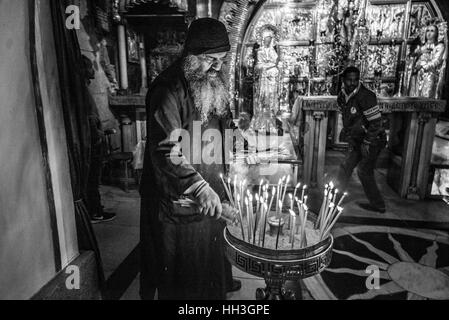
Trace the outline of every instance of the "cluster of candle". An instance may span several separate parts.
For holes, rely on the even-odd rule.
[[[324,197],[323,202],[317,219],[315,227],[319,230],[320,236],[320,241],[328,237],[333,227],[341,215],[343,211],[342,205],[343,201],[347,195],[347,193],[343,193],[338,200],[339,194],[339,189],[334,189],[334,185],[331,181],[330,184],[325,184]]]
[[[266,228],[268,222],[277,226],[276,245],[276,249],[278,249],[282,220],[283,209],[288,187],[290,180],[290,176],[285,176],[279,180],[278,184],[270,187],[269,183],[262,179],[260,182],[258,192],[253,195],[247,188],[247,184],[246,180],[238,181],[236,175],[233,180],[229,177],[226,182],[222,174],[220,177],[231,204],[235,208],[238,213],[238,220],[241,227],[241,234],[243,240],[261,247],[265,247]],[[296,186],[293,194],[289,194],[290,202],[290,213],[288,223],[290,231],[290,240],[293,249],[295,241],[295,235],[300,233],[300,246],[305,245],[305,224],[307,220],[308,211],[307,202],[308,197],[305,193],[308,187],[303,185],[300,199],[296,196],[301,185],[299,182]],[[300,224],[296,225],[295,203],[298,207]],[[274,202],[275,204],[275,214],[274,219],[268,219]],[[244,225],[244,224],[246,224],[246,231]]]
[[[226,182],[222,174],[220,177],[231,204],[238,214],[237,220],[240,226],[240,230],[243,241],[265,248],[266,230],[268,224],[277,228],[275,249],[278,250],[281,230],[284,225],[283,212],[287,190],[290,180],[290,176],[285,176],[279,180],[277,185],[271,186],[262,179],[259,185],[258,192],[253,194],[247,188],[247,180],[239,181],[235,175],[233,180],[229,177]],[[307,189],[307,185],[301,186],[299,182],[294,189],[294,193],[289,193],[290,205],[287,216],[287,226],[289,243],[292,249],[297,248],[304,248],[308,246],[306,229],[309,213]],[[342,204],[348,193],[340,194],[332,182],[325,186],[323,202],[320,209],[315,226],[311,225],[308,229],[313,229],[315,236],[321,241],[327,238],[343,211]],[[275,204],[275,211],[272,211],[273,203]],[[295,242],[298,237],[299,243]],[[301,189],[301,195],[298,194]]]

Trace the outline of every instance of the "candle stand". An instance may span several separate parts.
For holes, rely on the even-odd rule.
[[[233,236],[227,227],[224,231],[225,247],[226,256],[234,266],[246,273],[265,279],[266,284],[266,288],[257,289],[256,294],[256,300],[299,300],[300,298],[295,295],[293,291],[286,289],[285,285],[287,281],[297,281],[314,276],[322,272],[331,263],[333,244],[333,239],[332,235],[315,245],[301,249],[291,250],[274,250],[260,247],[241,240]]]

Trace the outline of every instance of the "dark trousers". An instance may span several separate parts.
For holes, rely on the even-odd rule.
[[[385,142],[379,142],[370,146],[369,154],[366,158],[361,154],[360,144],[350,144],[350,146],[346,158],[340,166],[338,176],[337,175],[338,185],[340,190],[346,190],[348,182],[355,168],[358,167],[357,172],[365,193],[371,205],[376,208],[383,209],[385,208],[385,203],[383,197],[380,192],[374,177],[374,171],[378,157],[381,151],[385,147]]]
[[[103,216],[103,208],[101,204],[101,196],[99,190],[102,166],[102,157],[92,156],[91,161],[89,172],[86,194],[86,203],[87,209],[91,217],[98,216]]]

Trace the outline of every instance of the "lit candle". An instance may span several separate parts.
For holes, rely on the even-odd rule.
[[[243,217],[242,210],[240,202],[240,196],[238,193],[237,198],[237,202],[239,214],[240,224],[241,224],[242,238],[244,242],[245,240],[245,236],[243,222]]]
[[[339,193],[339,189],[335,189],[333,198],[335,203],[337,203],[337,198]]]
[[[259,186],[258,194],[259,196],[260,197],[263,184],[263,179],[261,179]]]
[[[244,196],[244,192],[243,188],[244,184],[244,181],[241,181],[240,184],[240,191],[239,189],[240,194],[240,198],[242,202],[242,206],[243,206]]]
[[[323,213],[323,215],[320,221],[320,231],[323,227],[323,224],[327,216],[328,211],[330,203],[332,200],[333,195],[329,190],[328,195],[326,198],[326,202],[325,207]]]
[[[301,215],[301,204],[300,200],[296,197],[295,196],[295,201],[298,207],[299,215]],[[296,229],[295,233],[298,233],[298,227],[297,225],[293,226],[297,228]]]
[[[234,194],[234,200],[237,201],[238,190],[237,179],[237,175],[234,175],[234,180],[233,184],[234,188],[233,192],[234,190],[233,196]],[[236,206],[238,206],[237,203]]]
[[[339,201],[337,205],[337,207],[340,207],[343,201],[348,194],[346,193],[348,192],[345,192]]]
[[[288,185],[288,184],[290,180],[290,176],[288,176],[285,183],[282,197],[282,203],[284,203],[285,198]]]
[[[290,202],[291,206],[291,210],[294,210],[294,205],[293,194],[291,193],[289,193]]]
[[[263,199],[262,199],[260,207],[260,211],[258,213],[258,221],[259,239],[258,243],[259,247],[261,245],[263,229],[264,217],[264,207],[265,203],[264,203]]]
[[[318,216],[317,220],[315,224],[315,228],[319,228],[321,225],[321,221],[324,209],[326,204],[328,193],[327,186],[324,191],[324,195],[323,200]]]
[[[293,211],[294,211],[294,205],[293,194],[290,193],[289,195],[290,201],[291,207],[290,205],[290,210]],[[289,221],[288,226],[289,230],[291,227],[291,217],[289,217]]]
[[[307,185],[304,185],[303,188],[301,198],[301,202],[304,202],[304,198],[305,190],[307,189]]]
[[[321,240],[327,238],[329,235],[333,227],[341,215],[343,211],[343,208],[341,207],[337,207],[338,214],[332,222],[331,224],[325,231],[321,238]]]
[[[303,243],[306,247],[307,245],[307,239],[306,234],[307,222],[309,211],[309,210],[308,206],[304,204],[303,206],[304,212],[304,221],[303,238]]]
[[[279,205],[280,213],[278,214],[282,215],[283,209],[283,205],[282,201],[279,201]]]
[[[230,198],[231,196],[230,200],[233,205],[235,201],[234,200],[232,194],[231,182],[231,178],[228,178],[227,183],[228,183],[228,187]]]
[[[301,183],[298,183],[295,187],[293,197],[296,198],[298,188],[300,187]]]
[[[299,244],[301,248],[302,242],[302,232],[304,221],[303,222],[304,215],[303,210],[303,204],[300,200],[298,203],[299,213],[298,215],[299,219],[299,223],[296,227],[296,229],[295,233],[299,234],[300,244]]]
[[[233,202],[232,197],[224,179],[222,174],[220,174],[220,177],[224,187],[226,193],[229,199],[229,200],[234,207],[235,207],[235,206]]]
[[[281,216],[279,215],[277,216],[278,222],[278,227],[276,241],[276,251],[278,248],[280,234],[281,224]],[[279,206],[282,213],[282,203],[279,203]]]
[[[252,232],[251,227],[251,217],[250,212],[249,201],[247,197],[245,197],[245,203],[247,211],[247,218],[248,228],[247,226],[248,232],[248,243],[250,243],[251,239]]]
[[[315,228],[318,228],[321,222],[320,220],[321,220],[323,212],[326,202],[328,194],[328,184],[326,184],[324,190],[324,195],[321,207],[319,212],[318,217],[315,223]]]
[[[264,225],[263,224],[262,243],[262,247],[265,247],[265,241],[266,229],[267,221],[268,211],[268,207],[265,202],[264,207],[264,212],[265,212],[263,221]]]
[[[273,201],[275,198],[276,191],[276,187],[274,186],[273,185],[272,191],[272,195],[268,209],[267,216],[268,216],[271,210]]]
[[[322,236],[328,225],[330,221],[332,221],[333,214],[334,210],[333,210],[335,207],[335,203],[331,202],[329,205],[328,212],[327,212],[323,222],[322,227],[320,231],[321,236]]]
[[[292,223],[292,227],[290,231],[290,236],[291,248],[293,249],[294,247],[295,235],[294,231],[296,223],[296,215],[294,211],[292,210],[290,210],[290,215]]]
[[[256,213],[259,211],[260,207],[261,197],[260,199],[259,194],[255,194],[256,204]]]
[[[254,214],[253,199],[253,195],[251,194],[249,194],[248,201],[249,199],[249,204],[251,220],[251,232],[252,230],[251,237],[254,242],[255,240],[255,219]]]
[[[280,194],[282,186],[282,179],[279,179],[277,191],[276,204],[276,214],[278,217],[279,213],[279,206]]]

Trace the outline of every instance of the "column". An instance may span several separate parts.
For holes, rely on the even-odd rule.
[[[142,94],[146,94],[147,89],[148,85],[147,80],[147,71],[146,56],[144,38],[142,35],[139,45],[140,53],[141,78],[141,92]]]
[[[120,89],[127,90],[128,88],[128,76],[127,65],[126,32],[125,27],[123,24],[119,24],[121,25],[118,25],[118,38],[119,56],[119,60],[120,82]]]
[[[304,138],[304,146],[305,150],[304,161],[304,183],[312,187],[318,187],[320,188],[324,186],[324,169],[325,163],[326,141],[328,117],[325,111],[306,111],[306,124],[307,126]]]
[[[425,198],[427,186],[427,181],[431,154],[436,122],[435,121],[429,122],[432,116],[428,113],[420,113],[417,118],[417,132],[413,150],[413,161],[410,174],[410,182],[407,193],[407,198],[410,199],[417,200]]]

